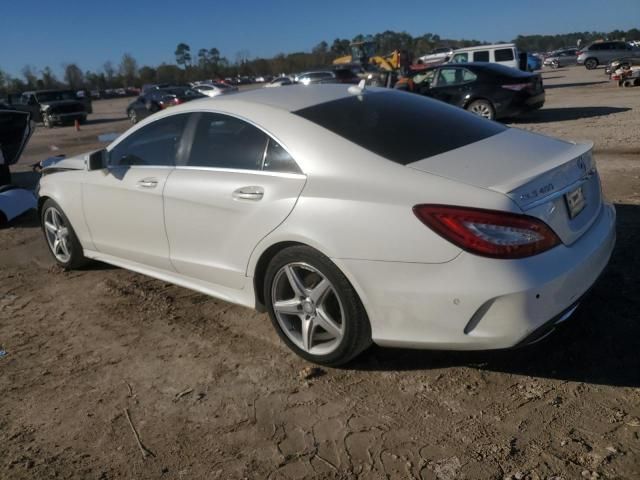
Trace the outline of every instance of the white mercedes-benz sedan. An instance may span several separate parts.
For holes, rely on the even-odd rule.
[[[253,91],[195,101],[160,112],[128,130],[105,149],[48,165],[39,184],[39,210],[45,239],[55,260],[64,268],[76,268],[93,258],[236,303],[267,311],[281,339],[301,357],[320,364],[337,365],[349,361],[373,343],[385,346],[438,349],[499,349],[536,341],[570,315],[607,265],[615,242],[615,210],[603,197],[591,145],[571,143],[507,127],[434,100],[389,89],[361,89],[337,84]]]

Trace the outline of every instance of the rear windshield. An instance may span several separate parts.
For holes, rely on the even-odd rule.
[[[340,99],[299,110],[294,113],[331,131],[360,146],[392,161],[404,165],[479,141],[502,132],[507,128],[503,125],[483,119],[456,107],[415,94],[395,91],[369,92],[364,94]]]

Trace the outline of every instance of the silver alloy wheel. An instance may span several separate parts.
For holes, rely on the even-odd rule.
[[[344,335],[344,310],[339,297],[330,281],[319,271],[314,267],[306,263],[299,262],[286,264],[275,274],[271,289],[271,296],[274,313],[280,327],[287,337],[299,348],[308,353],[315,355],[326,355],[334,351],[339,345]]]
[[[62,263],[68,263],[71,257],[71,250],[69,236],[69,231],[60,212],[55,207],[48,207],[44,214],[44,225],[45,233],[49,247],[56,259]]]
[[[129,113],[129,117],[130,121],[132,124],[136,124],[137,122],[137,115],[135,111],[136,110],[130,110]]]
[[[487,104],[483,103],[473,103],[470,108],[469,111],[477,115],[488,119],[492,119],[492,112],[490,108]]]

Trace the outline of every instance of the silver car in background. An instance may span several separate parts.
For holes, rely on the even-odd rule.
[[[566,67],[564,66],[576,65],[577,61],[577,54],[578,50],[575,48],[570,48],[564,49],[557,50],[553,52],[548,56],[544,59],[543,66],[549,66],[553,68]]]
[[[611,61],[617,58],[624,57],[640,57],[640,48],[635,47],[628,43],[623,41],[605,41],[603,42],[594,42],[578,52],[577,63],[584,66],[589,70],[597,68],[600,65],[606,65]]]

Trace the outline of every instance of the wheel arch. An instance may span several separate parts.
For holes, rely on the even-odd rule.
[[[477,96],[473,96],[466,100],[463,106],[464,109],[468,109],[466,108],[472,103],[479,100],[487,101],[491,106],[495,113],[496,109],[494,103],[492,100],[484,96],[480,95],[475,95]]]
[[[266,312],[266,306],[264,296],[264,284],[266,275],[266,271],[270,262],[278,253],[287,248],[294,246],[304,246],[310,248],[327,257],[346,278],[354,289],[360,300],[366,313],[370,323],[372,313],[367,301],[368,299],[366,294],[357,280],[348,269],[346,269],[326,252],[312,241],[306,241],[303,239],[283,240],[275,242],[264,249],[259,255],[252,269],[250,269],[246,274],[252,277],[255,299],[255,309],[261,312]]]
[[[43,196],[39,196],[37,202],[37,208],[38,218],[41,218],[42,214],[42,209],[46,201],[52,197],[45,195]]]
[[[294,246],[304,246],[318,250],[312,246],[299,241],[280,241],[269,246],[260,254],[253,270],[253,282],[255,298],[255,309],[261,312],[266,312],[266,306],[264,296],[264,286],[266,271],[270,262],[278,253],[287,248]]]

